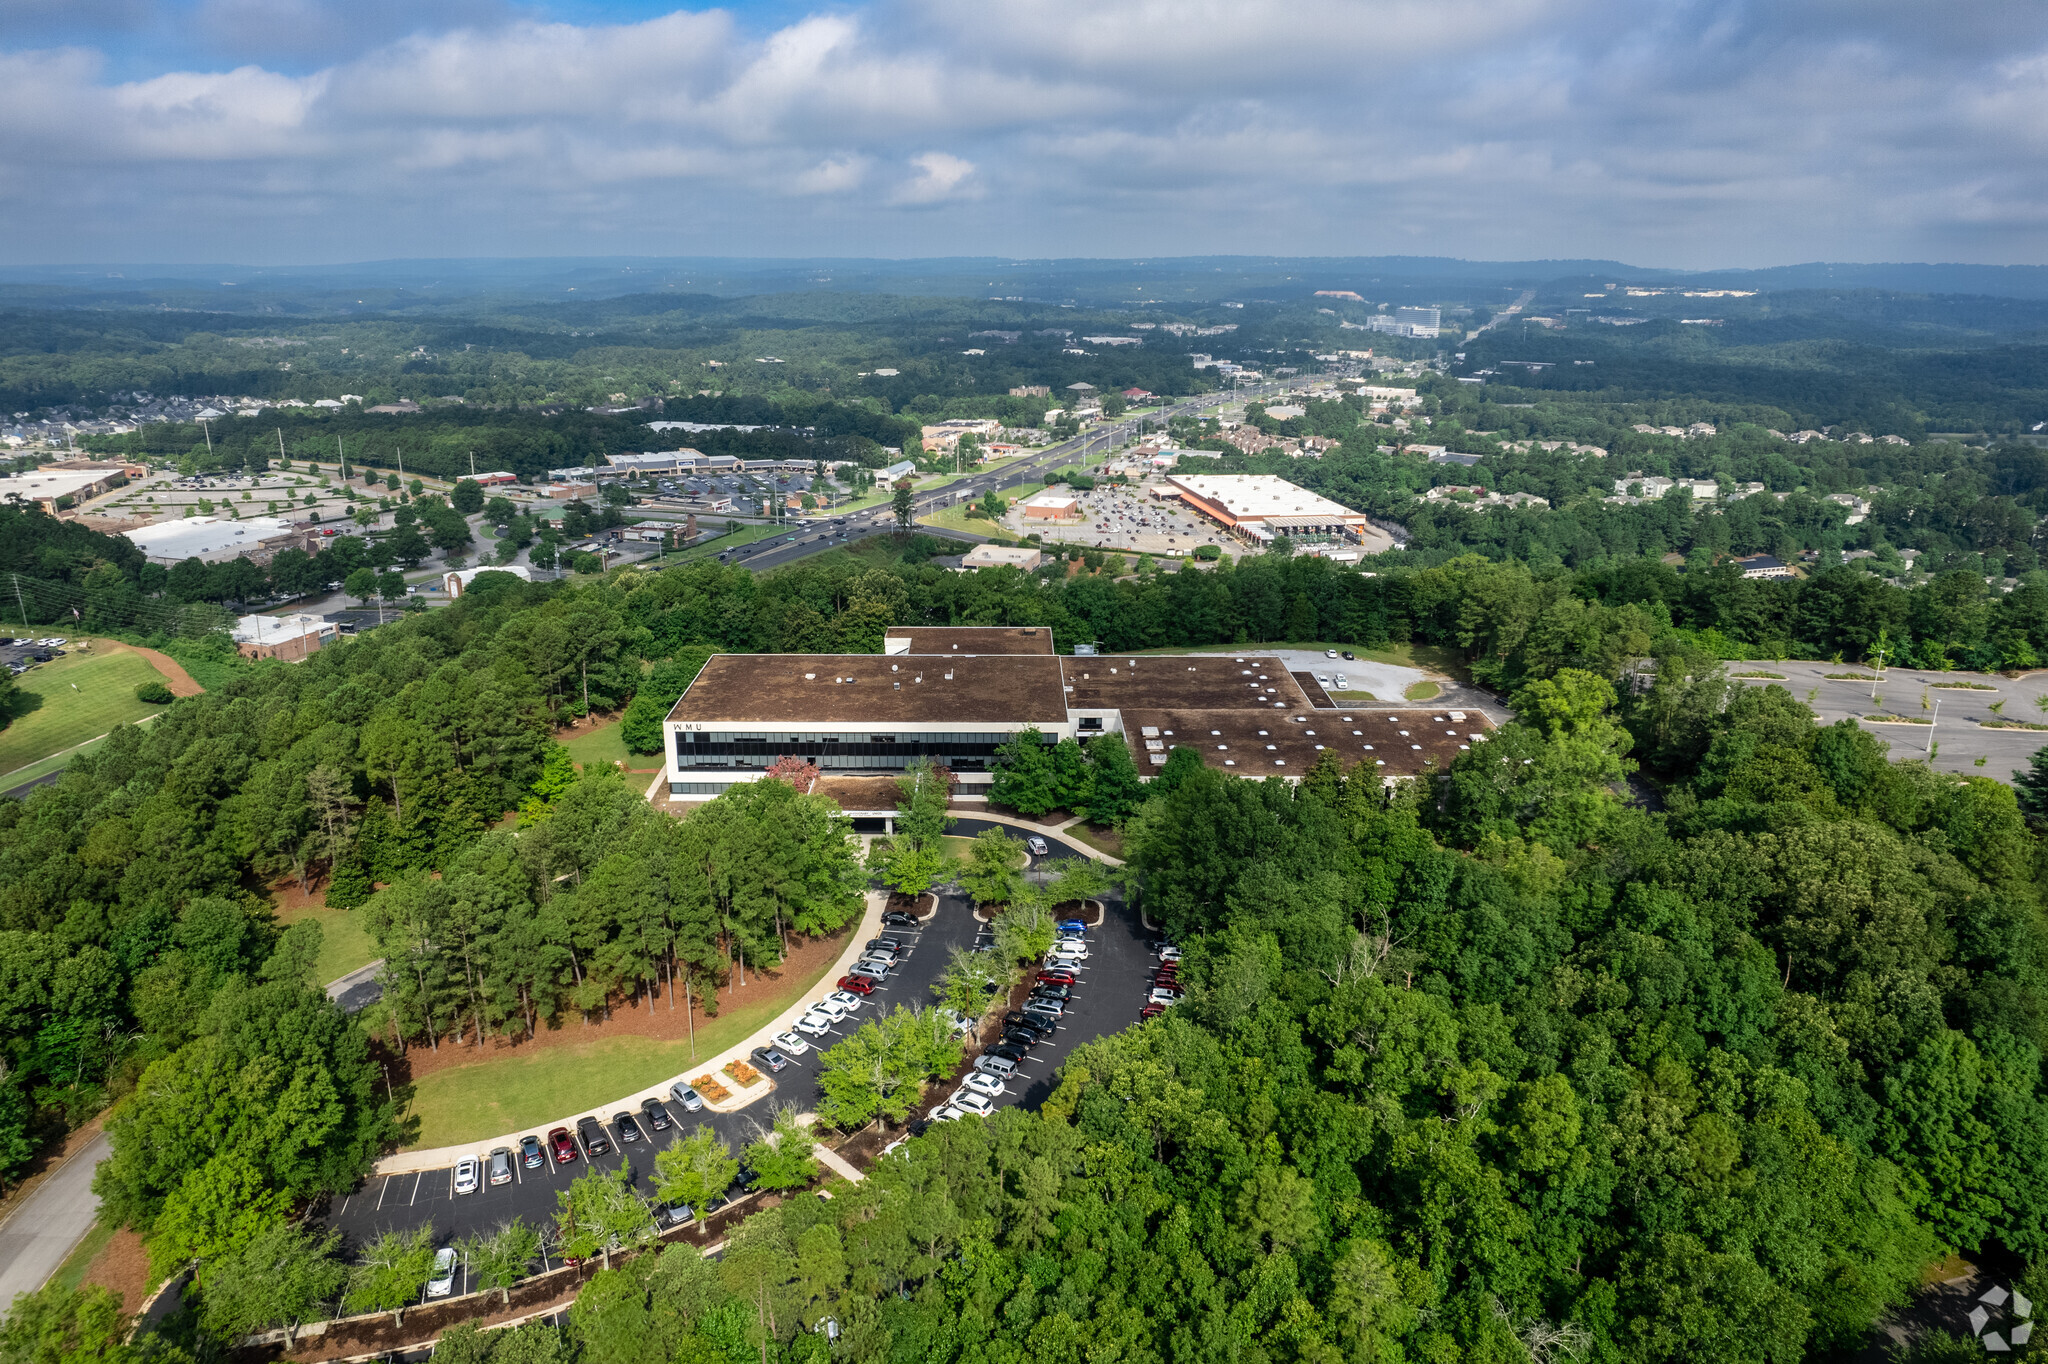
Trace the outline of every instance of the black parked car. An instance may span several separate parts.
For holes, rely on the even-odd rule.
[[[1002,1045],[1022,1051],[1027,1051],[1038,1044],[1044,1038],[1038,1032],[1020,1027],[1006,1030],[1002,1035],[1001,1040]]]
[[[641,1111],[649,1128],[657,1132],[667,1130],[671,1124],[671,1119],[664,1106],[658,1099],[648,1098],[641,1104]]]
[[[1025,1028],[1041,1034],[1049,1034],[1053,1029],[1052,1023],[1023,1012],[1012,1011],[1005,1014],[1002,1021],[1005,1029]]]
[[[642,1136],[639,1126],[632,1114],[622,1111],[614,1115],[613,1123],[622,1142],[638,1142]]]
[[[595,1117],[584,1117],[578,1121],[577,1132],[588,1155],[594,1157],[608,1152],[613,1148],[602,1124]]]
[[[1031,998],[1056,1000],[1062,1002],[1070,1000],[1073,994],[1071,985],[1056,983],[1046,983],[1036,986],[1031,992]]]
[[[1022,1065],[1026,1055],[1026,1049],[1005,1043],[1000,1043],[985,1049],[984,1054],[1009,1061],[1013,1064]]]
[[[885,927],[910,928],[917,928],[918,920],[912,915],[903,911],[888,911],[882,917],[882,922]]]

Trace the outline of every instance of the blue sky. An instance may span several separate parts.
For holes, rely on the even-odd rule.
[[[890,0],[819,7],[782,0],[697,10],[631,0],[0,0],[0,261],[307,262],[446,255],[819,255],[1443,254],[1482,258],[1606,257],[1673,266],[1763,265],[1822,259],[2048,263],[2048,8],[2029,0],[1963,5],[1880,0]]]

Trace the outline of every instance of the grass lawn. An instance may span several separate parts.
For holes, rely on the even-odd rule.
[[[1409,686],[1404,693],[1405,699],[1414,702],[1420,702],[1430,700],[1440,694],[1440,687],[1433,681],[1420,681]]]
[[[628,767],[638,764],[650,767],[659,765],[660,755],[650,755],[643,759],[629,753],[620,736],[622,720],[615,720],[564,743],[579,768],[623,761]]]
[[[322,984],[330,983],[375,960],[378,955],[375,945],[364,927],[360,911],[333,909],[313,905],[279,917],[285,923],[312,920],[322,925],[322,948],[315,974]]]
[[[1071,836],[1112,857],[1123,859],[1123,838],[1118,830],[1082,823],[1063,831],[1062,836]]]
[[[943,841],[946,852],[956,862],[965,863],[968,859],[974,839],[968,836],[952,835],[943,835]]]
[[[40,698],[40,706],[25,713],[18,709],[13,723],[0,732],[0,776],[108,733],[119,724],[133,722],[162,709],[136,700],[136,685],[164,679],[140,654],[125,650],[114,654],[73,652],[18,677],[17,687]]]
[[[917,524],[983,535],[997,542],[1014,543],[1021,538],[1015,533],[983,516],[968,517],[969,503],[960,503],[919,518]]]
[[[108,1244],[118,1227],[111,1218],[103,1217],[93,1223],[92,1227],[64,1261],[53,1276],[52,1282],[68,1290],[77,1290],[93,1261]]]
[[[690,1042],[623,1036],[597,1039],[588,1043],[513,1053],[430,1074],[417,1083],[409,1113],[421,1120],[416,1145],[429,1148],[471,1141],[560,1119],[578,1110],[593,1109],[661,1081],[679,1077],[694,1066]],[[824,977],[832,959],[805,978],[785,977],[774,994],[761,996],[744,1005],[722,1009],[719,1018],[697,1025],[695,1055],[706,1060],[751,1035]],[[580,1026],[572,1017],[563,1026],[573,1030]]]

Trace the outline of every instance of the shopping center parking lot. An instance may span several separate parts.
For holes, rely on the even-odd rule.
[[[632,1143],[621,1143],[612,1116],[622,1108],[637,1113],[637,1104],[613,1104],[588,1113],[603,1122],[612,1150],[592,1159],[578,1137],[576,1160],[558,1166],[550,1156],[539,1169],[526,1169],[514,1156],[515,1180],[494,1188],[485,1181],[473,1194],[455,1194],[453,1165],[422,1172],[373,1177],[348,1196],[331,1200],[323,1219],[357,1247],[384,1231],[430,1225],[441,1244],[518,1219],[538,1226],[557,1212],[557,1194],[591,1165],[608,1170],[630,1168],[635,1189],[652,1197],[655,1152],[708,1122],[737,1153],[771,1123],[775,1107],[793,1103],[801,1113],[815,1109],[818,1052],[870,1016],[899,1004],[933,1005],[933,988],[955,947],[971,948],[989,936],[963,896],[943,893],[932,917],[916,932],[890,931],[914,939],[900,969],[857,1011],[772,1080],[773,1093],[737,1112],[684,1114],[678,1104],[665,1100],[673,1126]],[[1087,933],[1090,954],[1070,1009],[1049,1040],[1036,1047],[997,1105],[1038,1105],[1053,1091],[1057,1069],[1078,1044],[1136,1022],[1153,961],[1136,915],[1118,899],[1110,899],[1101,926]],[[1046,833],[1052,858],[1084,855],[1079,847]],[[952,832],[969,837],[991,822],[963,817]],[[578,1115],[528,1129],[544,1140],[551,1127],[565,1124],[574,1134]],[[473,1154],[486,1163],[490,1147],[480,1144]],[[932,1091],[935,1104],[951,1087]]]

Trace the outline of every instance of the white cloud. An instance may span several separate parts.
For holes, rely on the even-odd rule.
[[[976,169],[973,163],[947,153],[934,151],[911,158],[911,165],[917,168],[916,175],[898,187],[891,202],[907,205],[933,205],[972,193],[972,187],[967,182]]]
[[[21,261],[72,258],[328,259],[403,254],[676,250],[723,252],[1149,253],[1219,251],[1629,257],[1692,266],[1858,258],[2040,259],[2048,207],[2048,12],[2001,7],[1997,24],[1962,16],[1929,36],[1924,6],[1905,0],[1698,0],[1667,6],[1614,0],[881,0],[756,31],[723,10],[681,11],[637,23],[550,23],[503,0],[209,0],[190,6],[112,0],[80,8],[66,46],[10,51],[0,26],[0,253]],[[152,62],[153,38],[183,13],[213,59]],[[0,0],[0,9],[56,24],[48,3]]]

